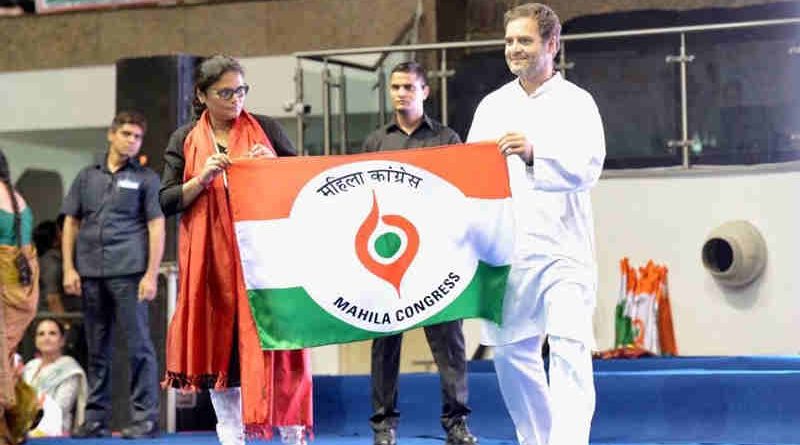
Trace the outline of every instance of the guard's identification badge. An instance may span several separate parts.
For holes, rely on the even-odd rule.
[[[127,189],[136,190],[138,189],[140,184],[139,183],[132,180],[126,179],[122,179],[118,181],[118,187],[121,188]]]

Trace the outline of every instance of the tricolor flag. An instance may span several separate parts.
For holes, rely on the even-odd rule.
[[[658,355],[678,355],[673,326],[667,281],[668,270],[666,266],[659,266],[651,260],[637,270],[630,266],[628,258],[624,258],[620,261],[621,279],[620,297],[615,310],[615,348],[632,348]]]
[[[289,158],[235,161],[228,174],[230,197],[246,288],[263,349],[291,349],[362,340],[456,319],[481,317],[501,324],[502,303],[513,247],[513,220],[506,162],[493,142],[345,156]]]

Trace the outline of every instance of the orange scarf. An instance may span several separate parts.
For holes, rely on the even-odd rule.
[[[238,320],[243,419],[248,436],[271,438],[272,426],[291,425],[304,425],[310,429],[312,420],[310,356],[307,350],[287,351],[262,351],[245,288],[231,211],[222,174],[211,185],[182,213],[179,232],[179,294],[176,311],[169,327],[167,343],[167,373],[165,385],[190,390],[202,388],[223,388],[227,386],[227,375],[233,338],[234,320]],[[207,158],[217,152],[207,110],[188,135],[184,144],[185,169],[183,179],[184,183],[201,173]],[[257,142],[276,152],[258,122],[244,110],[231,127],[228,137],[228,156],[233,159],[247,156],[249,149]]]

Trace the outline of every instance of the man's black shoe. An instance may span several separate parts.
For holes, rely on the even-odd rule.
[[[387,429],[375,431],[373,445],[397,445],[396,434],[396,429],[392,428]]]
[[[131,439],[152,438],[158,435],[159,431],[158,425],[155,421],[147,420],[132,424],[121,431],[122,438],[127,439]]]
[[[87,421],[78,427],[73,432],[71,437],[78,439],[92,438],[111,437],[111,431],[104,422],[98,421]]]
[[[465,419],[459,419],[453,423],[451,427],[448,429],[447,434],[446,445],[476,445],[478,441],[477,437],[470,432]]]

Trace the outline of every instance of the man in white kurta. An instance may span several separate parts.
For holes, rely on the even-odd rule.
[[[592,317],[595,305],[596,275],[592,213],[589,192],[599,178],[605,156],[604,134],[598,109],[590,94],[568,81],[554,71],[553,60],[559,47],[560,27],[557,15],[544,4],[525,4],[506,13],[506,58],[509,68],[518,78],[486,96],[477,107],[467,141],[495,140],[507,158],[516,224],[516,249],[505,300],[502,327],[485,322],[483,342],[495,347],[495,362],[500,388],[522,445],[587,445],[595,401],[591,354],[594,344]],[[550,336],[549,384],[544,371],[541,350],[545,335]]]

